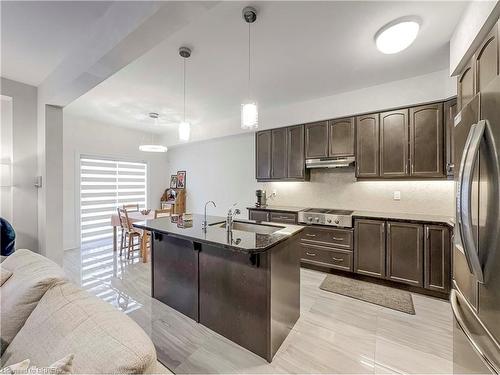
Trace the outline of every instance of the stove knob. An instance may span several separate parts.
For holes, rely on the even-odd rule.
[[[339,224],[340,223],[339,219],[336,219],[335,222],[335,224]]]
[[[327,219],[327,222],[330,223],[333,221],[331,219]]]
[[[320,220],[317,216],[315,219],[316,222],[319,222]]]
[[[308,217],[308,221],[312,222],[313,218],[312,217]]]

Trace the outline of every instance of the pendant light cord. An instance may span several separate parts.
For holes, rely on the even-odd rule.
[[[252,24],[248,23],[248,90],[249,100],[251,96],[250,81],[251,83],[251,28],[250,30],[251,25]]]
[[[185,57],[183,62],[184,78],[183,82],[184,86],[184,96],[183,100],[184,104],[184,108],[183,121],[186,122],[186,59]]]

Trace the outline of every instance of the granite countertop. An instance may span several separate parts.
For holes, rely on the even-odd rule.
[[[256,210],[275,211],[288,212],[297,213],[307,209],[306,207],[285,206],[281,206],[265,205],[267,206],[257,207],[253,206],[247,207],[247,209]]]
[[[353,212],[353,217],[376,218],[381,218],[386,219],[415,221],[422,222],[437,223],[441,223],[446,224],[453,227],[455,223],[454,218],[449,216],[435,215],[421,214],[399,213],[380,212],[374,211],[365,211],[357,210]]]
[[[225,228],[217,227],[216,224],[220,224],[225,222],[225,217],[207,216],[208,227],[205,232],[202,227],[202,223],[204,219],[203,215],[193,214],[193,221],[182,221],[182,215],[178,216],[164,217],[156,219],[139,222],[134,222],[133,226],[138,228],[169,235],[197,242],[209,244],[247,253],[258,253],[266,251],[281,242],[301,231],[303,227],[298,225],[294,225],[271,223],[257,223],[266,226],[277,227],[277,231],[271,234],[247,232],[248,231],[234,230],[229,235]],[[234,223],[241,222],[254,224],[257,222],[250,220],[244,220],[236,219]]]

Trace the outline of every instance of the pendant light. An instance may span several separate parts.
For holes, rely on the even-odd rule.
[[[183,96],[184,107],[183,114],[183,121],[179,125],[178,132],[179,140],[184,141],[189,141],[190,136],[191,124],[186,121],[186,61],[191,55],[191,50],[186,47],[180,47],[179,51],[179,55],[183,58],[183,77],[184,75],[183,82],[184,89]]]
[[[250,40],[251,35],[250,30],[251,24],[255,22],[257,18],[257,12],[255,8],[251,7],[245,7],[242,12],[243,18],[248,25],[248,99],[241,106],[241,128],[246,130],[257,129],[258,127],[258,109],[257,102],[251,99],[251,92],[250,88],[251,76],[251,65],[250,61],[251,53],[251,38]]]
[[[167,152],[167,147],[159,144],[154,143],[154,135],[152,131],[151,133],[150,142],[148,143],[142,143],[139,147],[140,150],[146,152]],[[149,117],[153,119],[156,127],[158,119],[159,118],[159,114],[154,112],[150,113],[149,112]]]

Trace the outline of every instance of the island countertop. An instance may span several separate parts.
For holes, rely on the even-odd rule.
[[[202,243],[212,244],[229,249],[249,253],[258,253],[266,251],[281,242],[300,232],[305,227],[297,225],[258,222],[250,220],[235,218],[235,222],[249,223],[280,228],[276,232],[268,234],[264,233],[256,233],[238,230],[233,230],[229,235],[226,230],[227,229],[214,226],[225,222],[225,217],[207,216],[208,227],[206,231],[201,227],[205,216],[194,213],[192,221],[184,221],[181,216],[163,217],[156,219],[133,223],[134,227],[158,233],[165,234]]]

